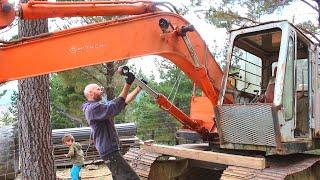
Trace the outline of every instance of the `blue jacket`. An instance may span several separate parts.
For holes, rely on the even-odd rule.
[[[96,147],[101,157],[103,157],[110,153],[114,151],[119,150],[119,140],[118,135],[116,131],[114,122],[113,117],[120,113],[123,108],[124,110],[125,104],[125,99],[122,97],[118,97],[104,104],[100,102],[94,101],[89,101],[84,103],[82,107],[89,125],[93,131],[93,136]]]

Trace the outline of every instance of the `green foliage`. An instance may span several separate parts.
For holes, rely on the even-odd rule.
[[[159,108],[152,97],[144,92],[143,92],[132,105],[129,106],[127,112],[126,116],[132,118],[138,127],[138,137],[144,140],[149,139],[155,139],[157,142],[169,144],[174,144],[175,140],[175,133],[181,126],[181,124],[167,112],[164,110]],[[192,81],[187,77],[174,65],[165,61],[160,61],[157,66],[160,73],[161,82],[156,82],[152,79],[148,79],[148,86],[152,88],[156,91],[163,94],[168,97],[171,102],[181,109],[187,114],[189,114],[190,102],[190,98],[192,91]]]
[[[158,106],[154,101],[152,97],[147,94],[143,93],[140,97],[138,101],[130,105],[130,109],[128,109],[129,114],[128,112],[127,116],[132,118],[136,124],[138,128],[138,137],[143,140],[150,139],[154,139],[158,142],[166,143],[171,144],[174,142],[174,134],[179,126],[178,121],[173,118],[166,112],[158,107]]]
[[[211,1],[203,0],[192,0],[192,6],[188,10],[193,11],[194,7],[198,7],[202,4],[203,9],[199,10],[200,9],[196,10],[197,13],[204,14],[208,22],[213,24],[220,28],[225,28],[229,30],[239,27],[245,26],[253,24],[259,23],[261,16],[271,14],[277,11],[281,11],[283,7],[295,1],[295,0],[278,1],[274,0],[263,1],[257,0],[224,0],[220,3],[208,3]]]
[[[164,80],[158,84],[157,90],[168,97],[169,100],[174,100],[172,101],[177,107],[182,108],[187,108],[187,111],[185,113],[189,114],[189,111],[190,97],[192,93],[193,85],[192,81],[178,68],[173,64],[166,61],[160,61],[158,65],[158,69],[160,73],[160,78]]]
[[[11,98],[11,103],[9,108],[7,109],[10,110],[4,113],[2,118],[0,118],[0,120],[1,124],[6,125],[11,125],[18,121],[17,117],[18,119],[17,108],[17,103],[18,93],[15,91],[14,91],[10,98]]]
[[[239,23],[239,19],[240,15],[236,12],[234,12],[229,9],[224,10],[222,7],[214,8],[216,7],[210,7],[210,8],[205,14],[205,16],[208,22],[213,24],[215,25],[219,28],[225,28],[229,30],[232,29],[233,25]]]
[[[7,92],[7,90],[2,90],[4,91],[0,91],[0,98],[6,94]]]
[[[2,115],[4,116],[0,118],[0,120],[1,124],[6,125],[11,125],[16,122],[16,119],[9,113],[11,112],[6,112]]]
[[[85,83],[85,80],[77,79],[76,77],[72,77],[72,75],[77,75],[77,73],[71,74],[73,73],[67,73],[69,74],[68,78],[63,79],[62,77],[65,75],[63,73],[59,76],[58,74],[53,74],[50,81],[51,83],[50,95],[51,103],[51,109],[52,107],[51,115],[52,125],[53,129],[60,128],[74,127],[82,125],[86,123],[81,110],[81,106],[85,99],[82,92],[81,83]],[[72,80],[74,83],[71,84]]]
[[[58,129],[71,128],[76,127],[75,123],[74,123],[68,118],[63,114],[58,112],[60,111],[54,108],[56,107],[52,107],[51,117],[52,123],[52,129]]]
[[[308,35],[309,35],[320,43],[320,39],[318,38],[320,34],[320,29],[309,20],[304,22],[303,22],[296,25],[299,29],[300,29],[305,33]]]
[[[9,108],[9,112],[12,114],[13,118],[13,119],[16,123],[18,120],[18,110],[17,106],[18,96],[18,92],[16,91],[15,90],[10,98],[11,98],[11,104]]]
[[[57,74],[53,74],[50,79],[51,83],[50,90],[51,115],[52,129],[77,127],[76,126],[87,124],[83,117],[80,110],[80,106],[84,101],[84,97],[78,92],[74,90],[74,87],[63,86],[62,82]],[[18,100],[18,94],[15,90],[11,98],[11,104],[9,108],[9,113],[5,114],[4,120],[5,124],[17,122],[18,114],[17,102]]]
[[[283,5],[287,4],[292,1],[286,1],[284,4],[279,1],[270,1],[248,0],[224,0],[222,4],[218,7],[210,7],[206,13],[206,17],[208,21],[214,24],[218,27],[225,28],[229,30],[235,28],[235,25],[239,27],[247,24],[248,23],[255,23],[259,22],[262,15],[271,14],[275,12],[276,10],[281,9]],[[243,11],[238,11],[240,7]]]
[[[18,34],[17,33],[16,35],[13,35],[10,40],[11,41],[20,39],[19,38]]]
[[[307,31],[313,32],[317,34],[319,34],[319,30],[317,26],[316,26],[309,20],[304,22],[303,22],[297,25],[299,28],[309,30]]]

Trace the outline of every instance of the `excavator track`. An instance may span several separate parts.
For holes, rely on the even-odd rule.
[[[262,170],[253,169],[234,166],[229,166],[224,171],[221,177],[222,180],[243,180],[247,179],[262,180],[269,180],[298,179],[296,180],[305,179],[320,179],[320,174],[319,170],[320,166],[320,157],[318,156],[306,154],[294,154],[296,155],[284,156],[275,156],[267,157],[268,167]]]
[[[144,150],[135,148],[133,149],[131,148],[124,156],[124,158],[128,161],[130,165],[135,171],[139,176],[141,180],[148,179],[150,171],[152,165],[157,159],[157,158],[162,155],[160,154],[148,152]]]
[[[320,179],[320,156],[309,154],[292,154],[294,155],[282,156],[266,156],[268,167],[262,170],[241,167],[235,166],[227,166],[220,176],[215,176],[214,179],[229,180],[298,180],[306,179],[311,180],[316,180]],[[130,149],[124,156],[126,160],[130,163],[131,167],[135,170],[142,180],[147,179],[172,179],[172,178],[181,180],[190,179],[191,180],[199,176],[193,176],[192,173],[196,173],[192,169],[186,168],[185,163],[181,161],[176,161],[176,165],[171,166],[174,161],[163,165],[160,177],[158,173],[154,178],[154,170],[159,164],[162,154],[152,153],[142,149]],[[175,174],[171,176],[166,176],[167,172],[163,171],[173,171],[173,167],[178,167],[180,162],[180,167],[184,167],[186,171],[180,171],[185,173],[188,172],[187,179],[186,175],[180,174],[181,175]],[[203,179],[212,179],[207,177]],[[169,166],[165,168],[164,166]]]

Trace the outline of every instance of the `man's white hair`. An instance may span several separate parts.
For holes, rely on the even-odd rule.
[[[84,94],[87,98],[89,94],[89,93],[93,88],[99,86],[96,84],[89,84],[85,87],[84,92]]]

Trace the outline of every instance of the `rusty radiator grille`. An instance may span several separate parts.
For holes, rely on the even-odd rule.
[[[229,143],[240,144],[253,145],[272,146],[276,146],[274,122],[273,121],[271,105],[269,104],[253,104],[239,105],[233,104],[231,105],[225,105],[217,106],[216,113],[217,118],[216,118],[218,125],[220,129],[220,139],[222,144]]]

